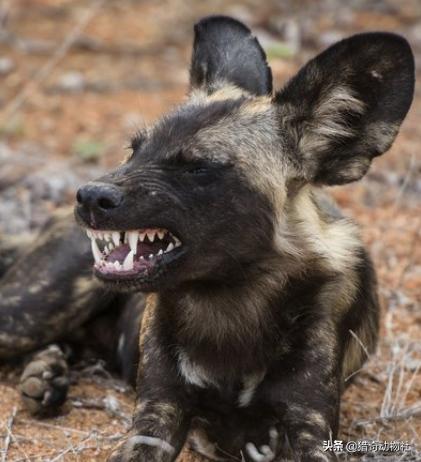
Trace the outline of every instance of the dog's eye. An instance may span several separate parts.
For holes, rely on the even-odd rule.
[[[206,186],[218,180],[221,176],[222,170],[219,165],[211,165],[199,163],[200,164],[192,164],[184,166],[184,175],[190,179],[196,184],[202,186]]]
[[[198,176],[203,175],[205,175],[209,173],[209,168],[205,166],[192,166],[187,169],[187,173]]]
[[[138,131],[132,138],[128,147],[128,149],[131,149],[134,154],[142,145],[146,139],[146,133],[143,131]]]

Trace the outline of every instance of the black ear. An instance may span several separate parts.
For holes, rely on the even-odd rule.
[[[296,165],[307,180],[315,183],[340,184],[358,180],[366,173],[373,158],[383,153],[389,149],[411,104],[414,90],[414,59],[409,45],[405,39],[392,33],[366,33],[353,36],[334,45],[309,62],[298,73],[274,99],[278,106],[284,135],[290,142],[289,150]]]
[[[243,89],[252,94],[257,95],[272,94],[272,74],[266,60],[266,56],[257,39],[253,37],[249,29],[242,23],[229,17],[221,16],[211,16],[203,19],[194,26],[195,33],[190,74],[190,82],[193,89],[201,88],[210,93],[224,84],[232,84]]]

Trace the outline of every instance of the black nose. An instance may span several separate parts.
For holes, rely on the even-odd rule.
[[[92,182],[83,186],[77,191],[76,198],[78,203],[83,206],[92,210],[97,210],[108,211],[109,209],[113,209],[117,207],[121,204],[123,198],[123,194],[119,188],[113,185],[107,184],[106,183]]]

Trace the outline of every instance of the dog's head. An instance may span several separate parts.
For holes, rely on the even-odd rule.
[[[77,195],[76,217],[92,239],[96,276],[113,286],[148,291],[169,288],[193,282],[226,282],[244,278],[256,263],[288,251],[276,237],[288,215],[290,197],[304,185],[342,184],[358,180],[366,173],[373,158],[383,153],[390,147],[411,104],[414,85],[414,61],[409,45],[402,37],[388,33],[369,33],[353,36],[334,45],[306,64],[281,91],[272,96],[272,76],[264,52],[247,27],[233,19],[221,16],[205,18],[196,25],[190,74],[191,86],[188,101],[133,139],[131,156],[113,172],[81,188]]]

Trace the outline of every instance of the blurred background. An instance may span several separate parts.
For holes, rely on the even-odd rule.
[[[72,203],[77,186],[114,166],[125,156],[131,135],[182,100],[186,93],[193,24],[204,15],[218,13],[231,15],[247,23],[254,31],[267,53],[278,89],[308,59],[337,40],[357,32],[385,30],[403,34],[413,47],[418,70],[421,70],[421,0],[256,0],[162,1],[140,0],[4,0],[0,4],[0,233],[35,233],[55,208]],[[383,308],[382,338],[377,355],[370,361],[345,394],[342,412],[341,439],[399,440],[410,442],[414,448],[398,458],[395,454],[343,456],[343,460],[420,460],[421,428],[421,177],[420,173],[421,119],[420,88],[417,84],[414,103],[395,144],[388,154],[376,160],[368,175],[358,184],[332,189],[333,194],[346,213],[358,221],[377,267]],[[33,420],[20,406],[16,386],[19,370],[8,366],[0,366],[0,460],[21,461],[104,460],[108,449],[128,425],[133,398],[130,390],[110,376],[101,363],[80,366],[73,374],[75,385],[62,416],[42,421]],[[196,460],[187,451],[181,460]]]

